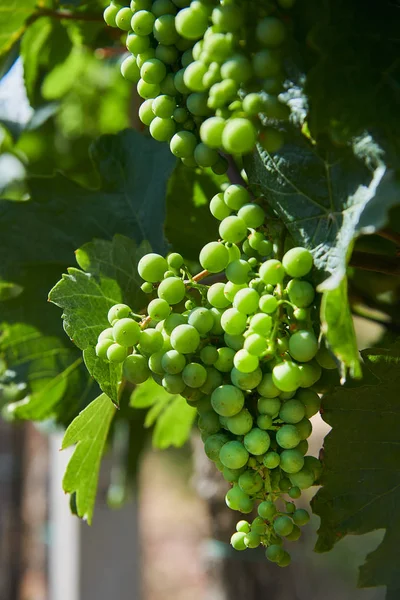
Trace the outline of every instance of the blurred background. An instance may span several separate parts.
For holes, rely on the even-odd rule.
[[[225,486],[220,476],[204,456],[196,435],[180,450],[153,451],[149,437],[139,460],[136,484],[125,504],[115,510],[109,504],[119,504],[112,491],[115,480],[115,464],[118,448],[103,462],[93,526],[89,527],[70,514],[69,500],[62,492],[61,481],[70,453],[59,451],[63,431],[51,421],[38,425],[0,421],[0,600],[190,600],[227,600],[265,598],[269,600],[384,600],[384,589],[356,590],[357,567],[380,542],[383,532],[343,539],[329,555],[312,554],[319,519],[314,518],[300,543],[294,545],[292,567],[282,570],[268,563],[258,549],[237,554],[227,544],[237,518],[224,507]],[[88,50],[82,45],[70,66],[65,63],[61,76],[53,71],[51,85],[41,86],[42,100],[34,109],[28,100],[20,60],[4,67],[0,91],[0,198],[22,202],[29,197],[28,180],[35,175],[50,175],[59,170],[80,184],[92,187],[99,182],[88,153],[92,141],[102,134],[115,133],[128,126],[136,126],[137,99],[119,73],[120,52],[111,48]],[[23,397],[23,384],[14,382],[13,372],[5,372],[0,387],[1,404]],[[380,337],[382,329],[359,317],[356,322],[360,348],[368,346]],[[320,418],[314,417],[314,431],[310,445],[312,454],[317,455],[327,428]]]

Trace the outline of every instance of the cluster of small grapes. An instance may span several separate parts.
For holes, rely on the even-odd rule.
[[[172,253],[167,258],[151,253],[139,260],[138,271],[143,280],[142,290],[151,296],[146,316],[133,315],[127,305],[117,305],[111,308],[108,316],[111,327],[100,334],[96,350],[100,357],[123,364],[123,373],[127,380],[139,385],[151,376],[171,394],[181,394],[198,410],[198,424],[207,455],[232,485],[226,496],[226,503],[233,510],[250,513],[258,502],[258,515],[252,522],[240,521],[230,543],[238,550],[265,545],[267,558],[281,566],[289,565],[290,556],[282,546],[283,540],[298,540],[301,527],[310,519],[306,510],[296,507],[292,500],[300,497],[301,491],[315,484],[322,466],[316,457],[306,456],[312,427],[310,418],[319,411],[320,399],[312,387],[321,378],[321,365],[331,367],[326,358],[326,349],[319,349],[312,323],[315,293],[314,287],[307,279],[313,266],[313,258],[309,251],[300,247],[290,248],[280,261],[274,257],[273,245],[266,235],[265,212],[261,206],[250,201],[248,190],[240,185],[230,185],[211,199],[210,211],[220,221],[219,232],[221,240],[207,243],[200,252],[199,261],[204,270],[192,278],[180,254]],[[206,285],[207,278],[221,279]]]
[[[121,68],[124,77],[137,84],[138,93],[144,100],[139,111],[140,120],[149,127],[152,137],[161,142],[169,142],[171,151],[188,166],[211,167],[217,173],[224,173],[228,165],[219,151],[239,156],[252,151],[257,141],[269,152],[277,151],[284,142],[282,134],[276,127],[262,125],[265,119],[286,120],[290,110],[279,101],[278,95],[282,90],[282,49],[287,37],[286,27],[271,3],[270,12],[240,0],[132,0],[129,7],[113,0],[103,13],[107,24],[127,31],[126,46],[131,55],[123,61]],[[289,8],[295,0],[279,0],[280,8]],[[247,21],[256,22],[260,14],[257,26],[251,35]]]

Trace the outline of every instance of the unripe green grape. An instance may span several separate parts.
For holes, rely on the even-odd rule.
[[[221,385],[212,392],[211,399],[211,403],[213,408],[219,415],[229,417],[236,415],[242,410],[244,403],[244,396],[241,390],[232,385]],[[232,468],[238,468],[237,466]]]
[[[229,263],[225,270],[228,280],[232,283],[239,285],[245,284],[248,281],[251,268],[248,262],[244,260],[240,259]]]
[[[186,388],[186,384],[183,379],[181,374],[165,374],[162,380],[162,386],[168,393],[173,394],[179,394],[183,392]]]
[[[176,30],[175,23],[175,15],[165,14],[157,18],[154,23],[153,30],[153,34],[156,40],[161,44],[168,46],[174,44],[178,41],[179,37]]]
[[[243,347],[244,343],[244,336],[242,335],[229,335],[231,334],[224,333],[224,341],[226,345],[236,351],[239,350]]]
[[[306,489],[314,485],[315,479],[314,473],[304,466],[301,470],[296,473],[289,475],[292,485],[300,488],[301,490]]]
[[[119,11],[122,7],[121,5],[111,4],[111,5],[106,7],[103,13],[103,17],[106,24],[111,27],[118,27],[117,23],[116,22],[116,17]]]
[[[171,337],[171,343],[173,348],[179,352],[183,354],[188,354],[192,353],[196,351],[199,345],[200,341],[200,336],[196,328],[188,324],[181,324],[176,327],[172,330]]]
[[[248,547],[245,543],[246,534],[242,532],[235,532],[231,537],[230,543],[235,550],[240,551],[244,550]]]
[[[226,467],[224,467],[222,473],[225,480],[231,483],[235,483],[237,482],[240,475],[243,471],[243,467],[242,469],[229,469]],[[239,522],[237,526],[238,527],[240,522]]]
[[[295,524],[292,531],[285,539],[288,541],[298,541],[298,540],[301,536],[301,532],[300,528],[296,525]]]
[[[256,36],[258,41],[262,44],[269,47],[276,47],[280,45],[285,41],[286,35],[286,28],[281,20],[275,17],[270,16],[264,18],[258,22],[256,29]]]
[[[210,434],[216,434],[220,429],[220,424],[218,416],[215,412],[211,410],[199,416],[198,422],[198,426],[200,431],[204,431]]]
[[[283,551],[283,555],[278,562],[278,566],[283,568],[289,566],[291,562],[291,558],[288,552],[287,551]]]
[[[251,117],[263,112],[264,106],[264,102],[262,97],[257,93],[251,93],[247,94],[243,100],[243,109],[247,116]]]
[[[229,258],[229,253],[226,247],[222,244],[218,242],[210,242],[204,246],[200,253],[199,260],[202,267],[212,273],[216,273],[224,270],[228,264]]]
[[[122,346],[129,347],[134,345],[138,343],[141,332],[140,327],[134,320],[128,318],[124,318],[116,321],[116,322],[113,326],[113,335],[116,342]]]
[[[252,428],[253,423],[253,419],[250,413],[247,409],[243,409],[235,415],[230,417],[226,417],[226,426],[230,432],[236,435],[244,435],[249,432]]]
[[[256,548],[260,545],[261,541],[261,539],[260,535],[252,531],[252,532],[249,533],[245,535],[244,542],[247,548]]]
[[[251,317],[250,322],[249,331],[262,335],[267,336],[271,333],[272,325],[272,321],[271,316],[260,313],[258,313]]]
[[[240,54],[236,54],[227,59],[221,66],[221,75],[222,79],[230,79],[234,80],[238,84],[242,84],[246,82],[252,75],[251,63],[246,56]]]
[[[150,8],[155,16],[158,17],[164,14],[176,14],[176,7],[171,0],[155,0]]]
[[[217,350],[218,357],[215,363],[214,362],[214,367],[220,371],[226,373],[230,372],[233,367],[233,360],[236,352],[232,349],[227,347],[222,347]]]
[[[280,465],[281,469],[287,473],[293,474],[299,472],[303,468],[304,464],[304,458],[302,454],[298,450],[294,449],[289,449],[283,451],[280,456]]]
[[[188,131],[180,131],[173,136],[170,143],[170,147],[171,151],[176,157],[181,158],[188,158],[193,156],[195,148],[197,144],[197,140],[195,135]]]
[[[219,371],[212,367],[206,367],[207,374],[207,378],[205,384],[201,387],[201,391],[206,394],[210,394],[222,384],[222,376]]]
[[[124,304],[116,304],[109,309],[107,317],[110,324],[113,325],[117,320],[128,317],[131,312],[131,311],[130,307]]]
[[[139,117],[142,123],[148,126],[149,126],[154,119],[155,117],[154,113],[152,109],[152,105],[154,101],[153,99],[149,99],[147,100],[146,100],[140,105],[139,110]]]
[[[280,408],[281,404],[279,398],[266,398],[262,397],[258,399],[257,406],[258,412],[261,414],[269,414],[272,418],[276,417],[279,413]]]
[[[268,449],[270,445],[270,438],[269,434],[265,431],[258,428],[255,428],[245,435],[243,443],[245,447],[248,452],[254,455],[261,455],[265,453]]]
[[[175,350],[170,350],[163,354],[161,362],[163,368],[166,373],[172,374],[176,374],[181,372],[184,368],[186,364],[186,360],[183,354],[181,354]]]
[[[279,260],[274,259],[270,259],[263,263],[260,268],[259,273],[260,278],[267,284],[275,285],[282,282],[285,274],[282,264]]]
[[[286,289],[288,293],[289,299],[294,305],[301,308],[303,307],[307,307],[313,302],[315,294],[314,288],[309,282],[296,279],[292,279],[288,284]]]
[[[217,433],[208,437],[204,445],[204,449],[205,453],[210,460],[215,461],[218,459],[221,448],[226,444],[229,439],[227,435],[221,433]]]
[[[207,105],[207,94],[203,92],[195,92],[190,94],[186,99],[186,104],[187,108],[191,114],[196,117],[202,117],[207,116],[211,113]]]
[[[201,365],[197,363],[189,363],[184,367],[182,374],[182,378],[186,385],[193,388],[200,388],[205,382],[207,378],[207,372],[205,368]]]
[[[217,349],[213,346],[209,345],[210,346],[205,346],[200,352],[200,358],[202,362],[206,365],[212,365],[217,361],[218,357],[218,353]]]
[[[132,12],[136,12],[140,10],[150,10],[152,6],[152,0],[131,0],[130,5]]]
[[[319,411],[321,403],[321,401],[318,395],[315,391],[307,389],[303,389],[296,392],[296,398],[301,401],[305,408],[305,416],[309,419]]]
[[[174,252],[170,254],[169,254],[167,258],[167,260],[169,267],[175,269],[179,269],[183,266],[184,262],[184,260],[181,254]]]
[[[133,32],[138,35],[145,36],[152,34],[155,17],[150,11],[146,10],[141,10],[133,14],[131,12],[131,18],[129,24],[128,31],[132,27]]]
[[[295,449],[302,453],[303,457],[304,456],[307,454],[309,447],[309,445],[306,439],[304,440],[302,440]]]
[[[259,143],[262,147],[265,150],[269,153],[274,153],[280,150],[280,148],[284,145],[285,139],[283,134],[274,127],[264,127],[259,133]]]
[[[208,17],[205,11],[194,10],[191,8],[185,8],[176,15],[175,23],[178,33],[184,38],[194,40],[201,38],[204,34],[208,26]]]
[[[282,477],[279,482],[279,487],[282,492],[288,492],[289,490],[292,486],[291,480],[290,479],[286,477]]]
[[[200,131],[200,135],[202,142],[206,144],[211,148],[216,149],[222,147],[222,136],[225,128],[226,122],[223,118],[215,116],[207,119],[201,124]]]
[[[259,307],[262,312],[269,314],[273,314],[276,310],[278,305],[278,301],[277,300],[274,296],[269,294],[264,294],[266,295],[262,295],[259,301]]]
[[[291,498],[293,499],[297,499],[301,497],[301,489],[295,486],[291,488],[288,493]]]
[[[99,358],[106,359],[107,357],[107,353],[108,349],[114,342],[113,340],[109,339],[102,339],[97,342],[95,349],[96,354]]]
[[[246,204],[250,202],[250,195],[246,188],[241,185],[237,184],[232,184],[227,187],[223,194],[224,200],[227,206],[232,210],[238,211]]]
[[[224,200],[224,195],[221,191],[213,197],[210,202],[209,208],[212,215],[217,219],[221,221],[227,217],[231,214],[231,210],[226,204]]]
[[[185,69],[183,78],[185,85],[191,90],[195,92],[202,92],[206,89],[203,83],[203,78],[207,70],[207,65],[200,61],[195,61],[188,65]]]
[[[174,84],[174,74],[172,73],[168,73],[160,85],[160,93],[165,95],[174,96],[178,93],[176,88]]]
[[[238,311],[248,315],[253,313],[257,311],[258,306],[260,297],[258,293],[253,289],[245,288],[238,291],[234,298],[233,303],[233,307],[237,309]]]
[[[114,328],[110,327],[105,329],[99,334],[98,338],[98,342],[102,341],[103,340],[109,340],[114,341],[113,333],[113,329]]]
[[[279,415],[280,419],[285,422],[291,424],[295,424],[300,422],[304,418],[305,414],[305,408],[303,404],[300,400],[294,399],[290,399],[283,404],[280,411]]]
[[[299,387],[301,382],[300,373],[298,367],[294,362],[290,361],[280,363],[273,368],[272,376],[275,386],[279,389],[284,392],[290,392],[294,391]]]
[[[232,4],[226,4],[228,5],[219,6],[213,9],[211,18],[214,25],[216,25],[219,29],[227,32],[228,33],[235,31],[240,28],[242,20],[241,10],[236,6]]]
[[[177,304],[182,301],[185,296],[186,290],[184,282],[180,278],[174,277],[169,277],[163,280],[160,284],[157,291],[159,298],[163,299],[170,305]]]
[[[274,452],[267,452],[267,453],[263,458],[263,465],[269,469],[275,469],[280,463],[280,456],[278,453]]]
[[[246,154],[252,151],[256,142],[256,132],[254,127],[250,120],[243,118],[236,118],[227,122],[222,135],[222,145],[225,151],[232,154]]]
[[[194,153],[194,158],[199,166],[204,167],[210,167],[214,165],[218,160],[219,156],[216,150],[210,148],[204,144],[202,142],[196,146]]]
[[[174,110],[173,117],[176,122],[180,124],[184,123],[188,118],[188,112],[185,108],[181,107],[179,107]]]
[[[249,470],[245,470],[239,477],[238,482],[239,487],[246,493],[250,496],[252,496],[258,492],[263,488],[263,480],[257,472]]]
[[[224,290],[224,294],[227,299],[231,302],[233,302],[235,296],[238,291],[247,287],[248,286],[244,283],[240,284],[236,284],[230,281],[228,281],[225,285]],[[245,263],[245,268],[248,269],[248,263],[245,261],[242,262]],[[241,265],[236,265],[242,268],[244,267]]]
[[[305,525],[309,522],[310,518],[310,516],[308,512],[304,509],[299,508],[301,509],[298,509],[294,512],[292,517],[295,524],[300,527]]]
[[[124,78],[134,83],[138,83],[140,79],[140,71],[137,65],[136,60],[134,56],[127,56],[121,64],[121,73]]]
[[[275,504],[272,502],[267,500],[260,503],[257,510],[258,514],[261,518],[269,521],[273,518],[277,511]]]
[[[225,286],[223,282],[218,282],[213,284],[208,288],[207,295],[207,299],[211,306],[218,308],[225,308],[230,305],[230,301],[225,297],[224,292]]]
[[[301,438],[296,426],[289,424],[285,424],[277,431],[276,436],[276,440],[279,446],[284,449],[292,449],[296,447],[300,442]]]
[[[332,354],[325,346],[321,346],[318,351],[316,355],[316,359],[318,363],[322,368],[327,370],[336,369],[337,367],[335,360]]]
[[[221,326],[225,332],[231,335],[239,335],[245,331],[247,319],[246,315],[238,311],[234,307],[226,310],[222,315],[221,320]],[[259,365],[256,365],[252,371]]]
[[[240,217],[234,216],[227,216],[220,224],[219,229],[219,233],[222,239],[228,242],[237,243],[241,241],[246,237],[247,233],[247,228],[246,224]]]
[[[220,336],[219,335],[223,334],[223,329],[221,323],[222,312],[218,309],[213,307],[213,308],[209,309],[212,314],[214,319],[214,323],[213,327],[210,332],[211,334]]]
[[[286,252],[282,260],[283,267],[288,275],[294,278],[302,277],[306,275],[311,271],[313,264],[313,258],[311,253],[307,249],[299,247],[295,247]]]
[[[149,127],[151,136],[156,140],[160,142],[167,142],[171,139],[175,132],[175,125],[174,121],[170,118],[163,118],[155,117],[151,122]]]
[[[113,363],[122,363],[126,359],[127,355],[127,348],[117,343],[112,343],[108,348],[106,354],[109,361]]]
[[[251,354],[258,357],[262,356],[267,349],[268,345],[267,340],[262,336],[256,333],[251,333],[253,334],[247,336],[244,345],[244,349]]]
[[[146,358],[138,354],[131,354],[125,358],[123,365],[123,376],[130,382],[136,385],[140,384],[144,382],[148,379],[150,375],[150,370]]]
[[[249,457],[248,451],[246,449],[240,442],[236,441],[229,441],[220,449],[219,457],[224,466],[233,469],[237,469],[242,467],[246,464]]]
[[[284,556],[284,552],[285,552],[281,546],[275,544],[268,546],[265,553],[266,557],[266,558],[272,562],[277,563],[281,560],[282,560]]]
[[[190,313],[188,319],[188,323],[197,329],[200,334],[204,334],[208,332],[213,328],[214,322],[213,313],[206,308],[202,307],[195,307]]]
[[[276,387],[273,381],[271,373],[265,373],[262,380],[258,386],[257,389],[261,396],[272,399],[272,398],[276,398],[280,395],[280,390]],[[278,400],[277,405],[278,405],[278,411],[280,407],[280,402]]]
[[[256,370],[259,365],[259,361],[258,357],[251,354],[245,349],[237,351],[234,357],[234,365],[237,370],[243,373],[250,373]]]
[[[176,101],[173,97],[165,95],[161,95],[153,100],[152,105],[152,109],[157,117],[165,119],[172,117],[176,106]]]
[[[160,88],[159,84],[150,84],[143,81],[145,80],[140,79],[137,85],[137,91],[141,98],[146,99],[152,99],[156,97],[160,94]]]
[[[302,441],[306,439],[311,435],[312,431],[312,425],[310,421],[310,420],[305,417],[302,420],[297,423],[296,422],[296,427]]]
[[[260,381],[262,376],[261,368],[258,368],[253,371],[249,373],[244,373],[235,368],[231,369],[231,380],[234,385],[239,388],[243,390],[250,390],[256,388]]]
[[[145,354],[149,355],[157,352],[161,350],[163,346],[164,340],[162,334],[158,331],[154,329],[150,329],[141,330],[139,341],[140,346],[140,350]]]
[[[236,531],[245,533],[246,534],[250,532],[250,525],[247,521],[243,520],[240,520],[236,525]]]
[[[293,528],[293,522],[291,518],[285,515],[279,516],[274,520],[273,526],[274,530],[278,535],[283,536],[287,536],[292,532]]]
[[[177,313],[171,313],[165,320],[163,324],[164,331],[169,335],[171,335],[172,331],[179,325],[185,324],[187,323],[187,319],[184,315]]]
[[[265,430],[269,429],[272,425],[272,417],[268,415],[259,415],[257,418],[257,425],[260,429]]]
[[[265,217],[265,213],[263,209],[259,206],[255,204],[250,203],[243,206],[239,209],[238,216],[240,218],[243,220],[248,228],[256,229],[262,225],[263,225]]]
[[[125,31],[129,31],[131,27],[131,19],[133,14],[129,7],[125,7],[120,9],[117,13],[115,17],[115,22],[117,27],[122,30]]]
[[[148,314],[152,319],[156,321],[160,321],[166,318],[170,313],[171,309],[167,301],[162,299],[154,299],[149,303],[148,308]]]
[[[157,375],[162,376],[166,373],[165,372],[162,366],[162,359],[165,353],[163,349],[155,353],[151,354],[148,360],[148,365],[150,369],[153,373]],[[157,379],[157,384],[158,382],[161,386],[161,379],[159,382]]]
[[[126,42],[126,46],[129,52],[135,56],[144,52],[150,47],[150,38],[147,36],[140,36],[136,34],[132,33],[127,36]]]
[[[315,481],[318,480],[321,475],[322,471],[323,468],[321,463],[316,457],[312,456],[305,456],[304,461],[304,465],[308,470],[312,471],[314,475]]]

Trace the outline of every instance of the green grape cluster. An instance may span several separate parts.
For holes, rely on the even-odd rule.
[[[290,7],[293,1],[282,0],[275,6],[271,3],[270,10],[239,0],[131,0],[130,7],[113,0],[103,13],[106,23],[127,32],[126,46],[130,54],[121,64],[123,77],[137,84],[138,93],[144,100],[139,110],[139,118],[148,127],[153,138],[161,142],[168,142],[172,153],[189,166],[211,167],[216,173],[225,173],[228,164],[221,152],[240,156],[252,151],[257,143],[270,152],[276,152],[283,144],[283,137],[275,122],[288,119],[289,109],[279,98],[283,83],[282,64],[288,32],[279,12]]]
[[[122,363],[124,378],[137,385],[151,377],[171,394],[181,394],[198,411],[198,423],[206,454],[232,486],[226,496],[226,504],[233,510],[250,514],[257,505],[258,516],[251,522],[240,521],[230,543],[238,550],[264,545],[268,559],[283,567],[289,564],[290,556],[282,546],[283,540],[296,541],[309,518],[308,513],[294,504],[304,490],[317,483],[321,469],[319,459],[307,455],[309,437],[312,430],[310,418],[319,411],[320,399],[314,388],[324,368],[336,366],[328,360],[326,347],[320,349],[313,326],[315,291],[310,279],[313,262],[312,254],[303,247],[291,247],[279,261],[267,233],[266,215],[262,207],[251,200],[248,190],[240,185],[230,185],[211,199],[210,210],[219,222],[220,241],[208,242],[200,252],[199,261],[204,270],[192,277],[180,254],[172,253],[166,258],[154,253],[142,257],[138,265],[138,273],[144,281],[142,289],[150,298],[146,315],[134,315],[128,306],[119,304],[111,308],[108,315],[110,327],[100,334],[96,350],[99,357]],[[215,280],[207,285],[207,278]]]

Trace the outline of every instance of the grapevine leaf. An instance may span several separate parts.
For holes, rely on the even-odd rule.
[[[130,403],[134,408],[141,409],[149,409],[146,416],[145,423],[145,427],[151,427],[155,424],[152,439],[153,446],[160,449],[164,449],[170,446],[180,447],[188,440],[191,428],[193,424],[196,413],[195,409],[189,406],[183,397],[176,395],[171,395],[151,379],[136,387],[132,394]]]
[[[321,522],[316,551],[323,552],[330,550],[344,535],[365,533],[378,529],[386,529],[386,534],[380,546],[368,556],[365,564],[360,568],[359,587],[368,587],[386,585],[388,589],[388,599],[400,597],[400,579],[397,560],[400,529],[397,510],[400,500],[400,485],[398,469],[400,458],[400,409],[398,399],[398,392],[400,384],[400,340],[388,349],[370,349],[362,351],[365,367],[378,382],[374,384],[362,382],[349,388],[338,388],[323,398],[323,418],[333,428],[324,441],[324,470],[321,482],[323,486],[313,500],[313,511],[321,517]]]
[[[26,22],[30,16],[34,14],[37,1],[35,0],[10,0],[12,1],[0,3],[0,56],[4,55],[22,36],[26,28]]]
[[[321,154],[310,144],[299,136],[285,144],[282,149],[273,155],[261,150],[249,159],[247,166],[250,182],[261,190],[269,203],[287,227],[295,242],[312,250],[315,264],[320,273],[320,280],[328,276],[320,285],[320,290],[326,292],[345,285],[346,266],[356,237],[362,234],[375,232],[386,223],[389,209],[398,202],[400,188],[393,174],[384,164],[381,152],[371,137],[367,135],[355,142],[352,148],[338,149],[330,146]],[[345,339],[332,334],[337,320],[334,311],[325,310],[323,317],[328,343],[354,376],[359,376],[360,372],[352,327],[348,319],[342,330],[346,335]],[[326,306],[332,306],[333,302],[326,300]]]
[[[77,416],[67,429],[62,444],[62,450],[76,443],[77,445],[74,452],[67,466],[63,481],[63,488],[65,492],[71,494],[76,493],[76,504],[78,516],[87,520],[90,525],[92,521],[101,460],[104,450],[110,426],[116,410],[113,404],[105,394],[102,394]]]
[[[165,231],[168,241],[172,244],[174,251],[180,252],[185,258],[197,261],[200,250],[208,242],[218,238],[218,223],[209,211],[209,201],[211,197],[220,191],[220,185],[225,179],[203,170],[199,172],[179,164],[170,178],[167,193],[167,216],[165,226]]]

